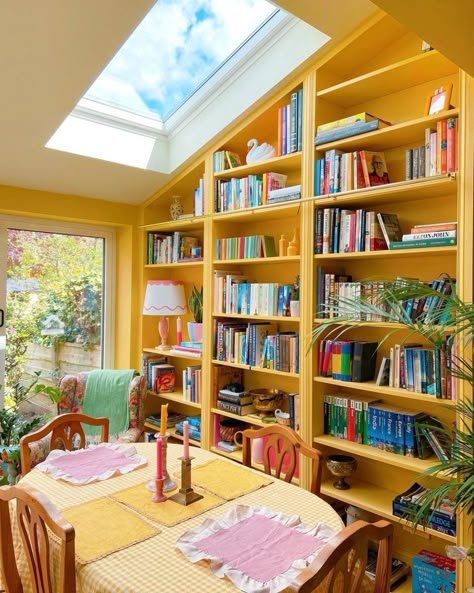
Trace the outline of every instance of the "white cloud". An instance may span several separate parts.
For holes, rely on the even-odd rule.
[[[159,0],[96,81],[86,96],[92,95],[139,112],[148,111],[145,104],[163,117],[178,105],[274,11],[275,7],[264,0],[167,0]],[[202,19],[204,13],[208,18]]]

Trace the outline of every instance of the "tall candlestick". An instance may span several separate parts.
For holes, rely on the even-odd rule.
[[[163,437],[166,433],[167,426],[168,408],[168,404],[164,404],[161,406],[160,427],[160,433]]]
[[[181,319],[179,316],[177,319],[177,344],[180,345],[181,345],[182,339],[182,324]]]
[[[184,444],[183,457],[186,460],[190,459],[189,458],[189,422],[184,420],[183,425],[183,446]]]
[[[157,473],[156,478],[159,479],[163,479],[163,442],[160,436],[157,436],[156,440],[157,444]]]

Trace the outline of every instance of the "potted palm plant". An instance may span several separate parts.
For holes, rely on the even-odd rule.
[[[446,499],[450,499],[450,505],[457,513],[464,512],[474,520],[474,406],[472,399],[472,390],[474,386],[474,368],[469,355],[474,337],[474,304],[464,302],[456,295],[454,281],[445,276],[453,291],[442,293],[420,281],[410,280],[385,281],[374,299],[374,295],[351,299],[342,299],[326,307],[336,316],[331,319],[321,320],[313,329],[311,347],[323,336],[332,335],[336,339],[354,327],[365,322],[359,320],[375,313],[382,322],[394,322],[394,328],[386,332],[385,340],[396,332],[405,331],[405,339],[414,334],[421,335],[438,348],[442,347],[444,337],[448,332],[457,342],[457,348],[449,353],[452,363],[451,373],[466,386],[469,397],[461,397],[454,407],[458,419],[457,426],[441,428],[426,424],[426,428],[437,431],[454,444],[449,458],[432,466],[420,475],[427,477],[443,477],[422,493],[417,501],[417,506],[407,518],[413,526],[428,525],[432,510],[439,507]],[[421,299],[436,299],[436,306],[416,318],[409,311],[409,303]],[[474,545],[466,549],[457,549],[460,556],[474,558]]]
[[[199,290],[194,284],[188,301],[189,307],[194,319],[194,322],[188,322],[188,333],[191,342],[199,343],[202,342],[202,330],[203,308],[203,286]]]

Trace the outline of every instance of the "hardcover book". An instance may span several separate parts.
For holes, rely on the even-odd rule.
[[[237,392],[227,389],[221,389],[218,393],[218,400],[231,402],[240,405],[246,405],[252,403],[253,399],[249,392],[245,391],[241,392]]]
[[[352,375],[351,380],[354,382],[363,382],[372,380],[375,374],[376,360],[376,355],[378,344],[378,342],[356,341],[353,345]]]
[[[457,237],[446,237],[444,238],[424,239],[405,241],[392,241],[390,244],[389,249],[394,250],[403,249],[420,248],[424,248],[446,246],[453,246],[457,244]]]
[[[232,402],[225,401],[218,399],[217,402],[217,409],[225,411],[241,416],[256,412],[255,407],[251,404],[240,405]]]
[[[362,123],[366,122],[370,122],[376,120],[381,122],[385,125],[391,125],[389,122],[367,112],[362,112],[343,118],[322,124],[317,127],[317,134],[331,130],[335,128],[350,126],[360,122]]]
[[[402,230],[398,218],[397,214],[383,213],[379,212],[377,216],[387,247],[390,248],[392,242],[401,241],[402,239]]]
[[[368,122],[363,122],[363,121],[355,123],[349,126],[344,126],[336,127],[330,130],[322,132],[318,132],[315,138],[314,144],[318,145],[365,133],[385,127],[389,125],[382,120],[376,119]]]
[[[366,182],[366,186],[376,186],[390,183],[385,157],[383,152],[375,152],[364,150],[360,151],[362,167],[364,174],[364,178]]]
[[[157,393],[162,393],[175,392],[176,368],[172,365],[163,363],[159,363],[152,368],[152,378],[153,390]]]

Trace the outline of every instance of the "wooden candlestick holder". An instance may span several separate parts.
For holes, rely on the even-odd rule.
[[[167,496],[163,495],[164,478],[158,478],[158,476],[155,480],[155,492],[151,500],[154,502],[163,502],[167,500]]]
[[[191,462],[193,458],[189,457],[188,459],[181,457],[181,487],[178,492],[169,498],[178,503],[183,505],[187,505],[197,501],[198,500],[204,497],[194,491],[191,485]]]

